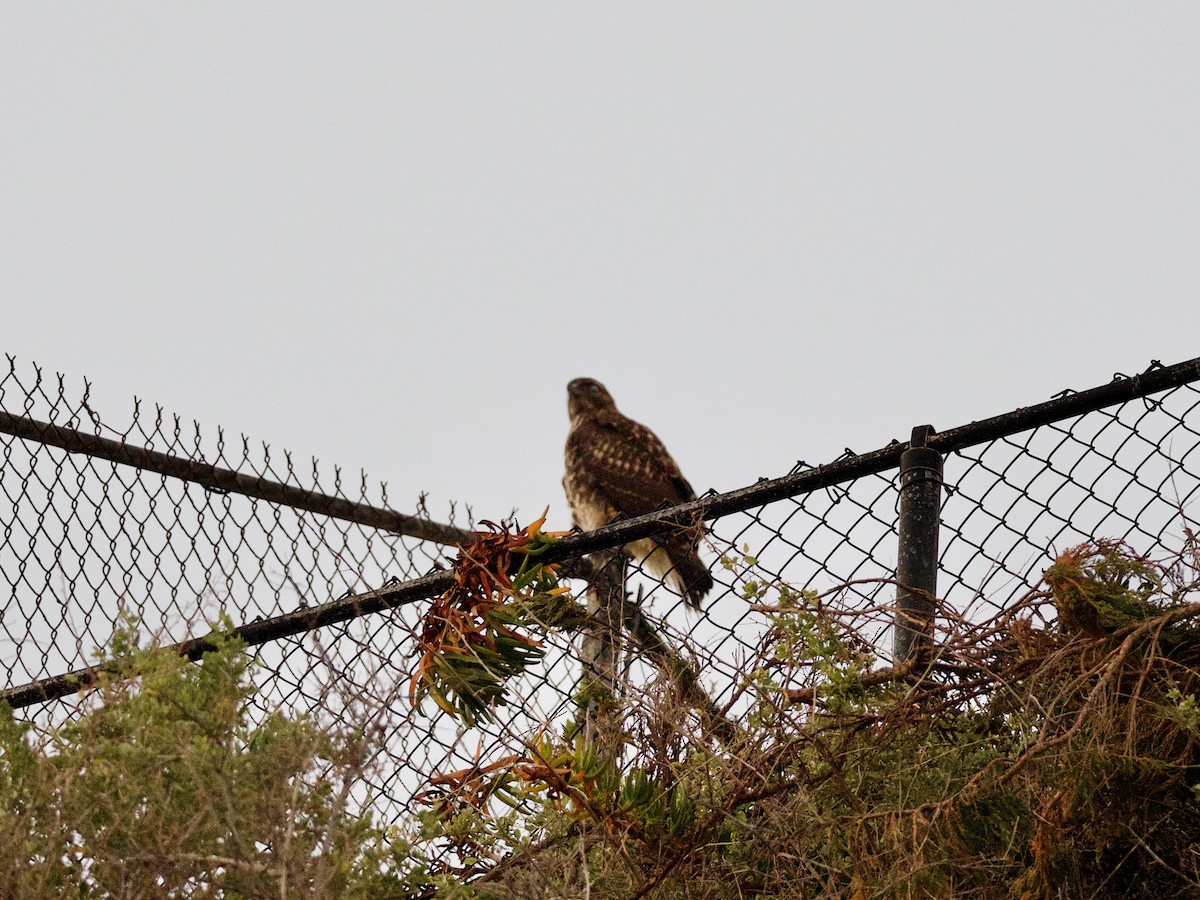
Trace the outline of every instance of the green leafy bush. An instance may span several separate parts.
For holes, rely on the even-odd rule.
[[[616,763],[578,741],[541,735],[524,753],[474,771],[471,795],[473,841],[496,841],[496,797],[510,834],[527,835],[510,852],[484,865],[457,866],[454,846],[430,830],[436,869],[457,875],[459,892],[479,898],[793,898],[797,897],[914,898],[1200,897],[1200,655],[1200,586],[1194,540],[1180,558],[1159,565],[1107,540],[1065,551],[1047,571],[1045,581],[1015,606],[982,623],[957,620],[945,609],[936,665],[929,672],[881,666],[865,634],[866,615],[840,603],[838,593],[822,598],[755,576],[753,559],[730,560],[747,600],[771,620],[769,637],[742,670],[743,711],[735,735],[715,742],[667,672],[629,698],[623,717],[626,745]],[[431,822],[443,821],[464,802],[452,778],[431,797]]]
[[[728,563],[770,628],[757,653],[744,660],[729,731],[719,731],[674,663],[617,697],[620,748],[603,752],[571,724],[518,738],[510,755],[432,777],[419,798],[427,807],[406,826],[381,828],[348,800],[377,748],[364,722],[326,730],[301,717],[249,715],[251,660],[235,641],[218,637],[200,665],[136,644],[132,627],[118,633],[109,652],[116,661],[72,722],[33,737],[8,709],[0,713],[0,897],[384,897],[777,900],[796,897],[917,898],[1200,897],[1200,557],[1192,540],[1180,558],[1156,564],[1111,541],[1066,550],[1023,601],[983,622],[957,620],[943,609],[935,666],[927,671],[881,665],[868,638],[870,617],[833,591],[821,597],[763,579],[750,555]],[[527,631],[579,627],[578,609],[510,534],[499,535],[497,600],[481,556],[468,590],[442,599],[436,640],[425,643],[417,682],[468,723],[487,717],[504,698],[504,679],[537,660],[488,667],[485,693],[441,675],[439,653],[482,648],[504,655],[501,633],[524,645]]]
[[[85,713],[33,743],[27,727],[6,707],[0,710],[0,896],[17,898],[84,897],[373,897],[399,894],[413,866],[403,846],[347,805],[348,791],[358,777],[365,747],[354,735],[322,731],[309,722],[275,713],[253,723],[248,716],[250,658],[236,641],[214,636],[217,647],[196,666],[169,652],[139,648],[129,626],[115,636],[110,654],[119,662],[85,700]]]

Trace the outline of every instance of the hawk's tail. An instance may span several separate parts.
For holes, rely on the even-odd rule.
[[[671,577],[677,590],[692,608],[699,609],[702,600],[713,588],[714,582],[710,572],[697,553],[695,548],[685,541],[670,541],[666,548],[672,568]]]

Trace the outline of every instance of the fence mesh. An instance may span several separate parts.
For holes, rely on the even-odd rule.
[[[450,566],[455,549],[191,483],[4,434],[0,490],[0,576],[9,589],[0,609],[0,665],[11,687],[90,664],[124,613],[166,643],[206,634],[221,614],[237,625]],[[1200,389],[1188,384],[956,451],[946,456],[939,590],[944,605],[968,621],[1007,607],[1036,583],[1056,551],[1089,538],[1123,538],[1138,552],[1159,556],[1179,551],[1194,525],[1194,505],[1200,490]],[[899,489],[893,470],[715,518],[704,551],[718,585],[699,614],[689,611],[674,593],[634,568],[629,583],[646,615],[671,646],[692,662],[712,700],[736,716],[741,665],[764,638],[768,620],[752,601],[756,583],[838,593],[840,604],[859,615],[859,629],[885,662],[889,653]],[[293,710],[327,721],[372,722],[387,736],[357,798],[391,823],[414,813],[413,798],[433,775],[513,752],[539,730],[577,714],[572,698],[581,678],[579,639],[557,634],[543,662],[508,685],[514,701],[490,724],[467,728],[432,708],[412,709],[406,691],[424,604],[418,603],[257,647],[255,704],[260,711]],[[136,404],[127,423],[97,415],[86,382],[79,388],[10,359],[0,383],[2,411],[388,509],[387,488],[337,471],[325,481],[315,464],[201,427]],[[72,715],[82,700],[71,697],[22,710],[37,729]],[[637,690],[654,690],[656,669],[630,652],[624,687],[635,704]]]

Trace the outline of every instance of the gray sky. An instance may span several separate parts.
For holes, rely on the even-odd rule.
[[[0,8],[0,256],[5,351],[95,383],[103,416],[123,420],[134,393],[176,412],[388,480],[397,507],[427,489],[435,516],[453,498],[492,518],[519,506],[526,520],[550,503],[555,526],[568,521],[560,483],[567,379],[586,374],[605,380],[624,411],[657,430],[697,489],[729,489],[852,449],[870,451],[924,421],[945,428],[1143,368],[1152,357],[1172,363],[1200,354],[1200,4],[1059,4],[309,4],[7,4]]]

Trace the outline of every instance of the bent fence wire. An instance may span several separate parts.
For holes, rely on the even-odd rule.
[[[459,531],[453,507],[439,524],[420,507],[417,515],[391,509],[385,488],[292,457],[139,407],[120,425],[95,413],[86,382],[78,389],[10,359],[0,379],[0,575],[6,588],[0,603],[0,663],[9,689],[2,695],[38,728],[78,710],[78,684],[57,677],[92,664],[123,614],[164,643],[192,641],[185,651],[195,658],[218,615],[238,625],[257,655],[255,705],[263,711],[283,708],[346,723],[370,722],[386,737],[359,797],[388,822],[413,814],[413,797],[432,776],[510,754],[540,730],[576,714],[572,696],[581,681],[580,639],[557,635],[543,662],[509,684],[512,700],[492,722],[467,729],[434,708],[412,709],[406,693],[424,601],[445,589]],[[1168,368],[1155,363],[1144,374],[933,436],[928,443],[945,456],[938,592],[945,608],[970,621],[1006,607],[1030,589],[1058,550],[1090,538],[1121,538],[1142,554],[1178,553],[1194,525],[1200,471],[1200,359]],[[687,505],[563,540],[554,551],[559,559],[621,545],[699,510],[709,519],[708,558],[718,585],[699,614],[689,612],[675,594],[633,568],[628,585],[664,641],[689,660],[716,705],[735,703],[738,675],[766,632],[767,619],[747,598],[756,582],[825,591],[844,585],[839,602],[860,611],[859,629],[888,660],[897,547],[899,443]],[[655,677],[653,667],[630,651],[624,683],[629,702]]]

